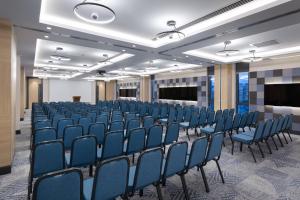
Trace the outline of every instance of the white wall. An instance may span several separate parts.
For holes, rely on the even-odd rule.
[[[48,98],[50,102],[67,101],[73,101],[73,96],[81,96],[81,102],[84,102],[95,103],[95,82],[84,81],[64,80],[49,79],[48,84],[49,94]],[[48,99],[44,99],[45,102]],[[48,91],[43,91],[44,93]]]

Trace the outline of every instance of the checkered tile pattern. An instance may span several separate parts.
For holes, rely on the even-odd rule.
[[[275,118],[281,115],[290,114],[294,114],[293,121],[293,132],[300,135],[300,109],[298,108],[287,107],[267,106],[264,105],[264,84],[281,83],[295,83],[295,82],[299,83],[300,79],[300,68],[291,68],[289,69],[282,69],[270,70],[264,71],[250,72],[249,85],[250,109],[252,111],[257,110],[261,113],[260,118],[262,120],[268,119]]]
[[[208,102],[207,95],[207,78],[208,77],[205,76],[201,77],[197,77],[181,78],[162,80],[155,80],[155,79],[151,81],[152,93],[152,102],[162,102],[159,98],[159,87],[170,87],[183,86],[181,87],[195,86],[197,87],[198,97],[197,105],[200,106],[207,106]],[[183,105],[187,104],[186,103],[185,101],[168,101],[168,103],[179,103]]]
[[[136,100],[140,100],[140,82],[128,82],[124,83],[117,83],[116,90],[116,97],[118,100],[119,96],[119,89],[129,89],[136,88]]]

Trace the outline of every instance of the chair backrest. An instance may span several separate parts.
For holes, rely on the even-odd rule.
[[[242,114],[239,126],[239,128],[244,128],[246,125],[247,120],[249,113],[246,112]]]
[[[164,104],[161,108],[160,113],[160,118],[166,118],[168,114],[168,107],[165,105]]]
[[[102,123],[98,122],[100,123],[95,123],[90,125],[89,130],[89,135],[93,135],[96,136],[97,140],[97,144],[102,144],[104,143],[104,139],[106,131],[106,127],[104,123]]]
[[[233,118],[232,117],[228,115],[225,120],[224,131],[228,131],[232,130],[233,126]]]
[[[281,126],[281,131],[282,131],[286,130],[287,124],[288,126],[289,118],[287,114],[285,117],[284,115],[284,121],[282,127]]]
[[[77,113],[73,113],[71,116],[71,119],[73,119],[74,124],[78,124],[80,117],[81,119],[81,114]]]
[[[110,126],[110,132],[119,131],[124,131],[124,125],[123,121],[115,121],[111,123]]]
[[[79,119],[79,124],[83,126],[83,131],[84,135],[87,135],[89,130],[89,127],[92,122],[91,118],[85,117]]]
[[[211,136],[211,140],[209,144],[209,146],[207,152],[206,162],[211,161],[209,160],[219,159],[220,155],[221,155],[222,147],[224,136],[225,135],[221,132],[217,133],[216,133]]]
[[[253,140],[256,141],[260,140],[263,134],[263,132],[265,124],[264,122],[260,122],[255,130],[254,136]]]
[[[270,137],[268,136],[270,135],[273,121],[270,119],[268,119],[265,123],[265,124],[262,136],[264,138]]]
[[[117,197],[127,193],[127,187],[129,176],[129,159],[126,157],[121,157],[117,158],[105,161],[98,165],[96,169],[93,185],[92,195],[91,200],[102,200],[113,199]]]
[[[98,123],[104,123],[106,128],[106,130],[108,130],[108,126],[109,116],[107,115],[99,115],[98,117],[97,115],[96,122],[96,123],[100,122]]]
[[[214,123],[215,115],[215,111],[211,110],[210,109],[207,113],[207,125],[212,125]]]
[[[237,113],[234,117],[233,124],[232,125],[232,129],[237,130],[239,127],[240,122],[241,118],[241,115]]]
[[[146,147],[147,149],[151,148],[160,147],[162,142],[163,128],[161,125],[156,125],[152,126],[149,130],[148,135],[147,133]]]
[[[192,113],[190,120],[189,126],[190,128],[194,128],[198,126],[198,119],[199,117],[197,113]]]
[[[229,116],[229,109],[224,109],[222,115],[222,116],[224,119]]]
[[[276,133],[280,133],[281,132],[284,121],[285,120],[284,117],[280,117],[279,120],[279,122],[277,126]]]
[[[158,106],[153,106],[152,109],[152,116],[155,120],[156,119],[159,117],[159,111],[160,111]]]
[[[272,135],[276,134],[276,130],[279,122],[279,119],[274,119],[272,125],[272,127],[270,131],[270,136],[274,136]]]
[[[38,177],[47,173],[64,169],[65,165],[64,147],[62,142],[57,140],[55,141],[49,141],[40,143],[35,146],[34,146],[33,150],[31,167],[31,171],[32,177]]]
[[[36,121],[47,120],[48,119],[46,115],[37,115],[33,116],[33,123],[38,122]]]
[[[163,177],[166,178],[174,175],[181,172],[185,169],[186,158],[187,154],[188,146],[187,142],[179,142],[172,144],[168,150],[167,156],[166,159]]]
[[[33,200],[52,200],[56,199],[57,200],[61,199],[68,200],[83,200],[83,177],[81,171],[77,169],[68,169],[45,175],[37,180],[34,186],[33,195]]]
[[[160,179],[161,175],[162,164],[163,158],[163,154],[162,149],[158,148],[159,149],[154,149],[146,151],[145,151],[139,156],[138,161],[136,167],[136,171],[133,184],[133,189],[135,190],[142,189],[147,186],[151,184],[158,183]]]
[[[33,144],[35,145],[39,143],[47,141],[56,140],[57,138],[57,134],[55,129],[53,128],[42,128],[40,129],[36,129],[34,134],[33,135]]]
[[[182,123],[183,117],[183,110],[181,106],[179,107],[177,107],[176,122],[180,123],[181,121]]]
[[[200,137],[202,138],[198,138],[193,141],[190,153],[189,158],[187,165],[188,170],[189,169],[192,168],[196,166],[200,166],[205,160],[207,151],[208,141],[207,137]]]
[[[154,120],[153,117],[149,116],[148,116],[144,118],[143,123],[143,127],[145,128],[146,132],[147,135],[149,130],[154,124]]]
[[[63,134],[65,127],[73,125],[73,120],[71,119],[60,119],[57,124],[57,138],[59,138],[59,139],[63,137]]]
[[[143,128],[135,128],[137,129],[132,129],[129,131],[127,144],[126,149],[126,154],[130,154],[140,152],[144,150],[145,146],[145,140],[146,136],[145,129]]]
[[[80,125],[72,125],[74,126],[69,126],[65,127],[63,135],[63,141],[65,149],[67,150],[71,149],[72,143],[75,138],[83,135],[83,127]]]
[[[104,144],[102,148],[102,153],[101,158],[102,160],[115,157],[120,156],[123,154],[123,149],[124,135],[123,131],[115,131],[113,132],[109,132],[109,133],[105,135]]]
[[[114,114],[113,112],[112,117],[111,121],[113,122],[116,121],[123,121],[123,116],[120,114]]]
[[[70,166],[73,167],[80,167],[89,165],[93,165],[96,163],[97,159],[97,140],[95,136],[93,136],[87,135],[89,136],[84,136],[78,137],[73,140],[71,151]]]
[[[87,118],[91,119],[91,123],[95,123],[96,121],[97,113],[95,112],[90,112],[87,114]]]
[[[176,142],[178,141],[179,133],[179,123],[175,122],[171,123],[169,123],[167,127],[166,134],[165,133],[164,144],[166,145],[174,143],[172,142]]]
[[[176,111],[174,107],[170,107],[169,109],[168,122],[169,123],[171,123],[175,121],[176,115]]]
[[[233,117],[234,115],[235,110],[234,109],[230,109],[229,112],[229,116]]]
[[[289,121],[288,119],[288,123],[286,129],[286,130],[290,130],[288,131],[292,130],[293,119],[293,115],[291,113],[289,116],[288,114]]]
[[[52,127],[56,128],[57,130],[57,124],[60,119],[64,119],[66,117],[64,115],[56,114],[53,116],[52,123]]]
[[[207,117],[207,114],[206,109],[203,109],[201,108],[199,116],[199,118],[198,123],[200,127],[201,125],[201,127],[205,126]]]
[[[186,107],[184,115],[184,121],[186,122],[190,122],[192,116],[192,112],[191,108],[187,107]]]
[[[127,136],[130,130],[135,129],[140,127],[140,120],[138,119],[132,119],[129,121],[128,122],[126,129],[126,136]]]
[[[257,111],[255,111],[252,119],[252,125],[254,125],[255,126],[258,122],[259,116],[259,112]]]
[[[222,116],[222,110],[217,110],[215,114],[215,115],[214,123],[218,123],[217,122]]]
[[[246,123],[246,126],[250,127],[252,124],[253,118],[255,114],[254,112],[249,112]]]
[[[214,131],[215,133],[219,132],[223,132],[224,130],[224,119],[222,116],[217,120]]]
[[[39,120],[41,121],[36,121],[38,122],[34,123],[34,130],[39,129],[50,127],[52,127],[52,124],[50,120]]]

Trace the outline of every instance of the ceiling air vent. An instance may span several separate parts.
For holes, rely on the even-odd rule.
[[[274,45],[279,44],[279,42],[275,40],[271,40],[263,42],[252,44],[252,45],[258,48],[270,46]]]

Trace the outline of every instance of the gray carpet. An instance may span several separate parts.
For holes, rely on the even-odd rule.
[[[227,137],[225,142],[226,146],[222,151],[222,155],[220,161],[221,168],[223,172],[226,184],[222,184],[217,168],[213,161],[204,167],[210,188],[210,193],[206,193],[204,187],[201,175],[196,169],[190,170],[186,177],[189,192],[191,199],[247,199],[251,200],[258,199],[271,200],[300,199],[300,136],[292,135],[294,141],[280,148],[277,152],[272,144],[273,154],[269,154],[265,145],[262,145],[266,158],[263,159],[254,145],[255,152],[258,162],[254,163],[253,158],[246,147],[241,153],[237,147],[233,156],[230,154],[231,144]],[[29,166],[29,151],[30,117],[28,112],[25,120],[22,124],[21,135],[16,135],[16,151],[11,174],[0,176],[0,199],[15,200],[26,199],[27,193],[27,185]],[[175,176],[167,180],[166,186],[162,189],[164,199],[184,199],[180,178]],[[142,198],[136,195],[130,199],[157,199],[155,190],[151,185],[144,190],[144,195]],[[180,140],[187,140],[185,135],[182,131]],[[86,169],[84,172],[86,177],[87,172]],[[280,143],[276,140],[278,145]]]

